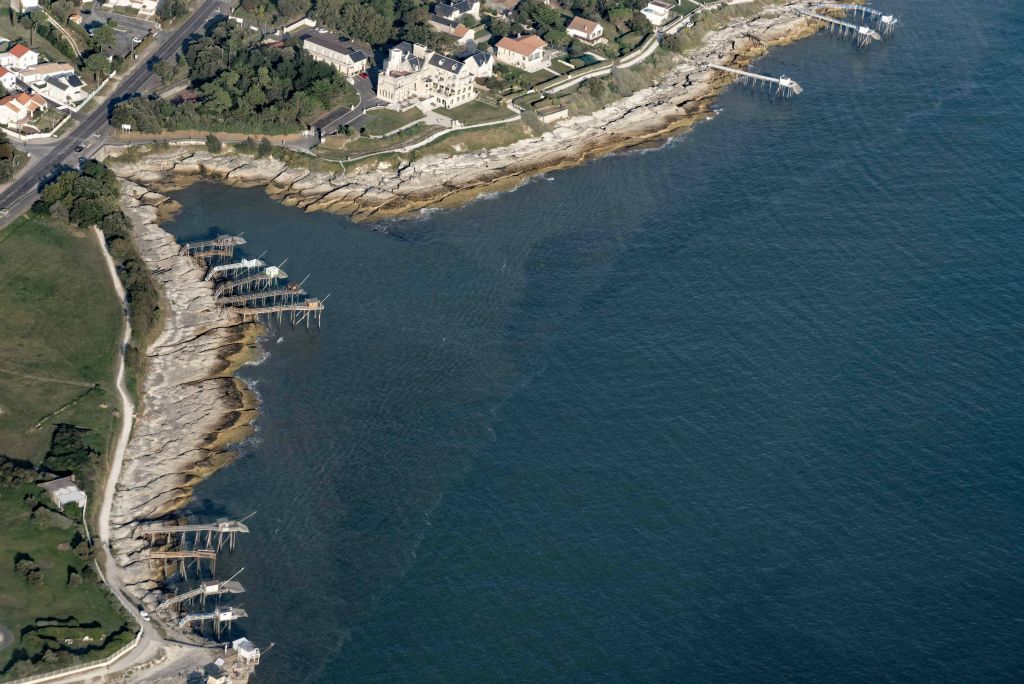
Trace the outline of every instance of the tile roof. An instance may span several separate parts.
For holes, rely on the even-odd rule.
[[[590,35],[601,25],[597,22],[585,19],[576,15],[569,24],[567,29],[578,31]]]
[[[539,36],[533,35],[528,35],[517,39],[506,37],[502,38],[497,44],[497,48],[503,48],[517,53],[523,56],[529,56],[538,49],[542,49],[548,45]]]

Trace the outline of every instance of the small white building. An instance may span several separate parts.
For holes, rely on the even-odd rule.
[[[40,83],[36,84],[34,90],[52,102],[62,105],[73,105],[85,99],[87,95],[84,82],[75,74],[52,76],[48,77]]]
[[[111,6],[118,7],[125,7],[137,12],[139,16],[146,18],[154,16],[156,12],[159,0],[114,0]]]
[[[0,55],[0,65],[8,69],[16,71],[20,71],[39,63],[39,57],[38,53],[22,43],[17,43],[5,52]]]
[[[646,7],[641,10],[644,15],[653,26],[658,27],[663,25],[669,21],[671,17],[671,11],[674,5],[662,0],[651,0]]]
[[[30,12],[39,9],[39,0],[11,0],[10,5],[11,9],[16,12],[23,13]]]
[[[29,67],[20,71],[17,75],[18,79],[28,87],[34,87],[49,78],[68,76],[75,75],[75,69],[71,64],[46,62]]]
[[[537,35],[528,35],[517,38],[504,37],[496,44],[496,61],[530,72],[534,72],[550,66],[550,60],[545,58],[544,50],[547,46],[546,42]]]
[[[70,476],[46,482],[40,483],[39,486],[48,492],[52,501],[59,509],[63,510],[64,506],[71,503],[76,504],[84,510],[87,502],[87,497],[84,491],[78,488],[75,482],[74,476]],[[37,98],[40,96],[36,95],[31,97]],[[0,109],[4,107],[0,104]],[[4,101],[0,99],[0,103]]]
[[[567,33],[572,37],[587,43],[592,44],[602,40],[603,34],[603,26],[598,22],[574,16],[567,28]]]
[[[459,21],[446,18],[433,14],[428,17],[429,26],[437,32],[453,36],[459,44],[464,47],[476,43],[476,29],[467,27]]]
[[[0,83],[8,92],[14,90],[16,86],[17,74],[0,65]]]
[[[370,61],[367,56],[358,46],[351,42],[343,41],[331,35],[316,33],[302,35],[302,46],[314,60],[324,62],[332,66],[347,77],[351,78],[366,70]]]
[[[255,646],[252,642],[245,638],[242,638],[232,641],[232,648],[241,660],[254,665],[259,663],[261,653],[259,648]]]
[[[493,77],[494,58],[491,54],[479,51],[463,59],[464,67],[477,79]]]

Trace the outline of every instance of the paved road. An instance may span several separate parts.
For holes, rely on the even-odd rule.
[[[350,123],[363,114],[368,107],[378,104],[384,104],[384,101],[376,99],[370,79],[364,79],[357,75],[354,79],[354,85],[359,97],[359,102],[351,109],[345,108],[333,110],[323,116],[313,124],[315,128],[319,129],[322,135],[327,135],[335,133],[342,127]]]
[[[85,116],[72,131],[51,147],[47,145],[31,148],[36,157],[0,196],[0,207],[9,210],[0,220],[0,228],[4,227],[29,208],[38,196],[38,186],[60,165],[79,156],[73,150],[84,141],[93,143],[102,141],[109,133],[107,106],[103,103],[100,107]],[[221,6],[221,0],[204,0],[195,12],[171,33],[163,36],[157,48],[147,60],[140,59],[122,79],[111,96],[111,100],[142,90],[152,75],[147,65],[150,60],[169,58],[177,52],[186,38],[197,31],[204,23],[215,15]],[[100,140],[91,138],[96,133],[100,134]]]

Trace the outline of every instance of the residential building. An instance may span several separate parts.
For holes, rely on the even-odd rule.
[[[550,66],[550,59],[545,58],[544,49],[548,44],[537,35],[528,35],[516,38],[504,37],[497,44],[496,58],[499,62],[531,72]]]
[[[479,0],[460,0],[453,3],[443,2],[436,5],[433,9],[433,14],[450,20],[457,21],[462,17],[468,15],[474,17],[478,22],[480,19],[480,4]]]
[[[466,69],[472,74],[474,79],[488,78],[493,76],[494,58],[491,54],[479,51],[462,60]]]
[[[455,37],[458,43],[463,46],[473,45],[476,41],[476,29],[467,27],[459,21],[442,17],[435,14],[431,14],[428,19],[431,28],[439,32]]]
[[[22,43],[17,43],[8,50],[0,55],[0,65],[10,70],[19,71],[38,64],[39,62],[39,57],[38,53]]]
[[[75,71],[74,67],[70,64],[66,63],[43,63],[21,70],[17,75],[18,79],[28,87],[33,87],[49,78],[74,75]]]
[[[443,56],[421,45],[402,42],[391,49],[378,78],[377,96],[390,103],[403,104],[418,101],[425,108],[452,108],[473,100],[478,95],[473,83],[478,69],[477,62],[473,62],[474,66],[466,66],[473,57],[461,61]]]
[[[75,74],[57,76],[51,76],[36,85],[34,89],[49,100],[60,105],[73,105],[85,99],[87,95],[84,82]]]
[[[11,0],[10,5],[11,9],[16,12],[23,13],[30,12],[39,9],[39,0]]]
[[[156,12],[159,0],[113,0],[112,6],[117,7],[126,7],[137,12],[139,16],[146,18],[154,16]]]
[[[0,65],[0,82],[5,90],[10,91],[16,88],[17,74]]]
[[[354,43],[341,40],[328,34],[312,33],[303,35],[301,39],[303,49],[307,51],[313,59],[329,64],[347,77],[351,78],[366,70],[369,64],[369,60],[366,54]]]
[[[641,11],[651,24],[656,27],[661,26],[669,21],[671,17],[671,11],[674,5],[663,0],[651,0],[646,7],[641,10]]]
[[[567,28],[567,33],[572,37],[587,43],[593,44],[601,40],[603,36],[603,27],[600,23],[577,16],[575,16],[570,22]]]
[[[74,476],[70,476],[46,482],[38,483],[40,487],[47,491],[52,501],[59,509],[63,510],[64,506],[68,504],[73,503],[84,509],[87,502],[87,494],[76,485]]]

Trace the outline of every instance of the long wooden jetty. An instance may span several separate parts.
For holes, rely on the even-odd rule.
[[[293,326],[305,321],[308,329],[311,320],[315,318],[318,329],[321,324],[321,316],[324,309],[323,301],[316,299],[307,299],[299,302],[257,307],[248,307],[240,310],[243,316],[243,320],[258,322],[262,319],[270,320],[276,317],[279,322],[287,316]]]
[[[201,261],[232,258],[235,247],[247,244],[242,236],[220,235],[212,239],[203,241],[186,243],[180,246],[178,254],[186,254]]]
[[[209,269],[204,279],[211,280],[222,274],[229,273],[234,273],[238,271],[243,271],[250,272],[256,269],[265,267],[267,264],[260,259],[243,259],[238,262],[217,265]]]
[[[855,18],[873,21],[877,30],[885,37],[889,37],[895,30],[898,18],[893,15],[888,15],[876,9],[861,4],[841,3],[832,3],[822,2],[815,6],[822,9],[837,10],[852,13]]]
[[[176,540],[184,546],[188,541],[188,535],[192,534],[192,548],[197,548],[221,550],[227,540],[230,549],[234,549],[236,535],[248,533],[249,529],[242,521],[227,520],[206,524],[192,524],[152,523],[138,526],[135,531],[136,535],[153,538],[165,537],[165,541],[168,546]]]
[[[267,288],[274,287],[279,281],[287,278],[287,273],[277,266],[269,266],[259,272],[236,279],[225,281],[215,290],[214,297],[218,298],[224,295],[247,291],[258,288]]]
[[[228,580],[214,580],[201,582],[198,586],[186,592],[175,595],[165,600],[157,606],[156,610],[160,612],[189,601],[199,598],[205,608],[205,602],[208,597],[216,597],[226,594],[238,594],[246,592],[243,585],[232,578]]]
[[[773,77],[733,68],[714,64],[707,64],[709,68],[736,75],[740,82],[761,84],[770,89],[771,94],[786,97],[802,93],[803,89],[797,82],[783,75],[779,77]]]
[[[797,8],[795,12],[810,17],[828,24],[831,31],[837,31],[842,35],[853,35],[858,45],[862,47],[865,47],[875,40],[881,40],[881,35],[873,29],[867,26],[859,25],[812,11]]]
[[[234,295],[219,297],[218,302],[224,306],[244,306],[262,304],[269,302],[276,303],[279,299],[287,303],[291,303],[296,299],[305,295],[306,291],[295,284],[289,284],[285,287],[266,290],[260,290]]]

